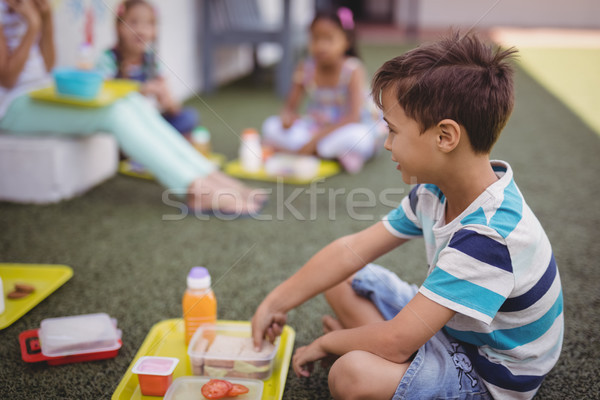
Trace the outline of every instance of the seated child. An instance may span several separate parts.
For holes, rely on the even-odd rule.
[[[300,64],[294,75],[293,86],[281,115],[269,117],[264,123],[262,129],[264,143],[278,150],[310,155],[314,154],[323,158],[338,159],[344,168],[351,173],[358,173],[367,159],[374,155],[378,130],[377,113],[368,98],[365,82],[365,70],[357,55],[355,47],[354,24],[350,10],[342,7],[337,12],[321,12],[316,15],[310,27],[311,35],[309,49],[311,57]],[[307,113],[302,118],[296,113],[305,94],[308,98]]]
[[[263,192],[251,189],[217,170],[214,164],[197,151],[138,93],[133,93],[105,107],[79,107],[32,100],[28,92],[45,87],[51,82],[49,75],[55,61],[52,13],[49,0],[0,0],[0,129],[14,135],[90,135],[100,131],[113,134],[123,152],[146,167],[168,190],[163,193],[165,199],[174,194],[187,198],[188,207],[196,211],[236,217],[256,214],[263,207],[266,196]]]
[[[416,48],[383,64],[373,80],[373,96],[383,111],[390,131],[385,144],[405,183],[418,183],[395,210],[367,229],[336,240],[317,253],[299,271],[268,294],[257,309],[251,321],[255,346],[260,348],[265,337],[272,341],[281,331],[288,311],[323,291],[337,318],[323,316],[324,335],[296,350],[292,361],[293,369],[300,378],[310,376],[314,362],[331,355],[338,357],[329,371],[329,387],[334,398],[397,399],[532,399],[560,355],[564,330],[563,299],[560,278],[547,235],[517,187],[511,167],[504,161],[489,161],[490,152],[512,112],[514,101],[512,69],[508,62],[516,50],[494,50],[472,35],[462,37],[456,33],[441,41]],[[371,262],[409,240],[423,236],[428,263],[427,277],[420,288],[402,281],[397,275]]]
[[[183,108],[172,96],[167,85],[166,79],[162,76],[160,66],[156,59],[154,50],[148,48],[148,43],[156,43],[157,30],[156,13],[152,5],[147,0],[127,0],[120,4],[117,10],[116,26],[117,42],[115,47],[104,52],[97,63],[97,68],[108,78],[132,79],[141,82],[140,92],[144,95],[155,100],[162,115],[172,126],[189,139],[190,132],[197,126],[199,120],[197,111],[192,108]]]

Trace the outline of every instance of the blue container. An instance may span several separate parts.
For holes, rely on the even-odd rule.
[[[53,74],[57,91],[60,95],[71,96],[87,99],[94,99],[101,90],[103,81],[103,77],[99,72],[91,70],[83,70],[64,67],[66,68],[58,68],[54,69]]]

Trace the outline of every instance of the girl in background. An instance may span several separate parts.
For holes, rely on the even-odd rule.
[[[115,47],[104,52],[97,63],[97,67],[107,79],[115,78],[135,80],[141,82],[140,92],[145,96],[156,100],[157,105],[162,115],[172,126],[189,139],[190,132],[197,126],[199,120],[197,111],[191,108],[182,108],[181,104],[174,99],[161,72],[160,65],[157,61],[153,50],[148,45],[156,42],[157,36],[157,16],[154,8],[147,0],[126,0],[117,7],[116,25],[117,43]]]
[[[138,93],[133,93],[107,106],[98,108],[86,108],[32,100],[27,92],[48,86],[50,82],[49,73],[54,64],[54,49],[51,8],[48,0],[0,0],[0,129],[15,135],[89,135],[98,132],[109,132],[114,135],[124,153],[142,164],[157,177],[160,182],[175,194],[187,195],[188,205],[193,210],[233,216],[253,215],[259,211],[265,200],[264,193],[248,188],[217,170],[213,164],[198,152],[168,124],[152,106]]]
[[[375,152],[378,128],[377,115],[371,105],[366,86],[366,72],[357,54],[352,13],[348,8],[341,8],[336,11],[318,12],[310,26],[309,58],[300,64],[294,74],[292,88],[285,105],[280,115],[270,117],[264,122],[262,130],[265,144],[272,146],[277,150],[317,156],[329,159],[337,159],[349,173],[358,173],[364,164]],[[305,95],[309,101],[305,116],[298,116],[299,107]]]

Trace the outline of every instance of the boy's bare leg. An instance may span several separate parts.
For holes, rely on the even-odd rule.
[[[392,398],[396,389],[408,367],[410,363],[399,364],[386,360],[371,353],[357,350],[348,353],[340,357],[333,365],[330,370],[328,379],[330,391],[334,399],[383,399],[388,400]]]
[[[342,328],[352,328],[376,322],[381,322],[385,320],[379,311],[371,301],[356,294],[351,285],[353,277],[332,288],[325,292],[326,299],[332,308],[336,316],[337,320],[329,316],[324,316],[322,320],[325,332]]]

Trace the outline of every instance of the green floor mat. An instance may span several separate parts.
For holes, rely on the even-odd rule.
[[[558,98],[600,136],[600,48],[519,48],[520,60],[523,68],[550,92]]]

